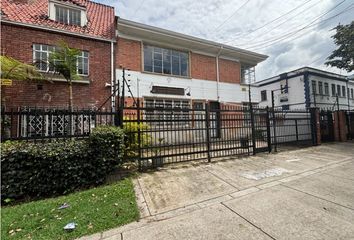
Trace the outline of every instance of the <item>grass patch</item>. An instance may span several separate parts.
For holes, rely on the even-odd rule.
[[[74,193],[69,195],[37,201],[9,207],[3,207],[1,210],[1,239],[74,239],[81,236],[91,234],[129,223],[139,218],[139,213],[136,202],[132,181],[127,178],[114,184]],[[77,223],[76,229],[70,232],[65,231],[63,228],[68,222],[73,222]],[[60,210],[57,208],[64,203],[68,203],[70,207]]]

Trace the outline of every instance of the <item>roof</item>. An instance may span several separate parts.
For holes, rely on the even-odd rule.
[[[337,74],[330,72],[310,67],[303,67],[298,69],[287,72],[282,73],[276,76],[271,77],[254,83],[255,86],[262,86],[276,82],[281,80],[286,79],[292,78],[300,75],[304,75],[306,73],[313,75],[334,79],[342,81],[348,81],[348,77],[344,75]]]
[[[94,2],[87,0],[56,0],[56,2],[71,3],[81,8],[86,8],[88,22],[84,27],[78,26],[70,25],[50,20],[48,14],[48,5],[49,1],[47,0],[2,0],[1,9],[2,17],[2,21],[6,22],[17,23],[28,26],[38,27],[59,30],[69,33],[74,33],[87,36],[88,37],[93,37],[107,39],[115,39],[115,13],[113,7]]]
[[[214,56],[218,54],[222,58],[227,58],[239,60],[241,62],[254,66],[268,58],[268,56],[254,52],[216,42],[207,40],[184,34],[160,28],[136,22],[118,17],[117,24],[118,32],[118,36],[123,37],[128,37],[141,39],[147,42],[165,43],[166,46],[173,43],[173,47],[179,47],[194,50],[214,55]]]

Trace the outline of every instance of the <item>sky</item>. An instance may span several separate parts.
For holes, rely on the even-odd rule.
[[[191,0],[175,0],[171,1],[151,0],[94,0],[109,5],[114,6],[117,16],[134,21],[174,31],[218,42],[268,55],[268,59],[256,66],[256,77],[257,81],[306,66],[317,68],[327,71],[347,75],[346,71],[324,65],[327,57],[336,47],[331,36],[335,34],[333,28],[339,24],[347,24],[354,20],[354,0],[216,0],[205,0],[201,1]]]

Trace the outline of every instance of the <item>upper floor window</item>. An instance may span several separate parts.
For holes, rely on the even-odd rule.
[[[342,86],[342,96],[345,97],[346,97],[346,87],[344,86]]]
[[[262,90],[261,93],[261,101],[266,101],[267,99],[267,91],[266,90]]]
[[[33,60],[39,70],[47,72],[53,72],[54,70],[53,66],[49,64],[49,62],[50,54],[55,51],[56,47],[42,44],[33,44]],[[77,60],[77,74],[87,76],[89,73],[89,53],[86,51],[81,51],[80,55],[78,55]]]
[[[171,75],[189,77],[189,54],[185,52],[179,51],[147,45],[144,45],[144,71],[157,73]]]
[[[312,91],[313,95],[316,95],[317,93],[316,85],[316,81],[313,80],[312,83]]]
[[[337,94],[339,98],[341,95],[341,86],[339,85],[337,85]]]
[[[336,88],[335,84],[331,84],[332,94],[332,96],[336,96]]]
[[[320,80],[318,83],[319,93],[319,95],[323,95],[323,84]]]
[[[324,83],[324,94],[328,96],[329,96],[329,84],[328,83]]]
[[[59,22],[72,25],[76,25],[81,26],[81,10],[78,10],[60,6],[56,5],[55,8],[55,20]]]

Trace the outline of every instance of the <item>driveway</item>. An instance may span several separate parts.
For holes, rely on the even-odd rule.
[[[354,142],[324,144],[320,146],[279,152],[275,154],[260,154],[250,157],[230,159],[208,163],[191,164],[170,166],[159,171],[140,175],[135,181],[135,188],[141,212],[141,220],[116,229],[86,237],[81,239],[122,239],[126,240],[153,239],[285,239],[354,239]]]

